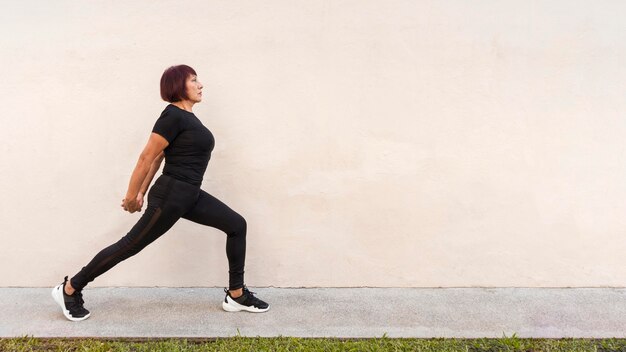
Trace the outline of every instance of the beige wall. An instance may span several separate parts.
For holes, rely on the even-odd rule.
[[[133,167],[154,123],[165,105],[158,93],[159,78],[166,66],[183,63],[195,67],[205,87],[204,101],[193,110],[216,137],[216,146],[202,186],[246,217],[249,225],[245,283],[251,286],[398,286],[402,287],[473,286],[626,286],[626,119],[626,36],[623,1],[183,1],[39,1],[6,2],[0,11],[1,207],[0,286],[49,286],[83,267],[98,251],[123,237],[141,215],[124,213],[120,207]],[[182,220],[162,238],[95,280],[90,286],[226,286],[228,280],[224,233]]]

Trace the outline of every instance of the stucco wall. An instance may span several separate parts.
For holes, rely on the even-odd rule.
[[[142,213],[127,214],[119,207],[136,160],[165,104],[159,97],[158,82],[165,67],[183,63],[195,68],[204,87],[204,101],[193,110],[216,137],[216,146],[202,186],[248,219],[246,282],[249,286],[387,286],[410,287],[489,286],[626,286],[626,156],[625,152],[626,120],[626,34],[624,1],[183,1],[39,1],[6,2],[0,12],[1,139],[0,206],[0,286],[49,286],[84,267],[96,253],[125,235]],[[226,234],[182,219],[164,237],[95,280],[90,286],[227,286]]]

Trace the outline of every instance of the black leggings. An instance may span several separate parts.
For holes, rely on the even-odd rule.
[[[241,289],[244,284],[244,272],[247,224],[244,218],[219,200],[194,185],[178,180],[166,175],[161,175],[150,189],[147,197],[148,203],[144,214],[128,233],[115,243],[103,249],[84,267],[71,280],[71,284],[76,290],[80,291],[90,282],[113,267],[120,262],[136,254],[171,228],[181,217],[197,223],[217,228],[227,233],[226,252],[229,265],[229,290]]]

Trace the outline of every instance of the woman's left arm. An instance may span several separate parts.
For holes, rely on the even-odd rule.
[[[150,184],[154,176],[159,169],[163,159],[164,159],[164,154],[162,151],[153,161],[149,170],[143,182],[137,195],[137,199],[138,207],[137,211],[141,211],[144,201],[144,197],[147,193]],[[124,208],[124,202],[120,205]]]
[[[128,189],[125,196],[122,201],[122,208],[131,213],[140,210],[142,201],[139,192],[147,176],[152,168],[154,162],[161,154],[168,145],[169,143],[167,139],[157,133],[152,132],[148,141],[137,162],[130,179]]]
[[[140,188],[139,192],[143,194],[143,195],[147,194],[148,189],[152,181],[154,176],[159,169],[162,162],[164,158],[164,152],[161,152],[155,159],[152,164],[150,169]]]

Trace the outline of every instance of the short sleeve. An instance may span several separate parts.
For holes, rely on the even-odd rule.
[[[183,122],[181,116],[178,114],[174,113],[170,110],[165,110],[157,120],[152,130],[152,132],[156,133],[162,136],[171,144],[176,137],[183,129]]]

